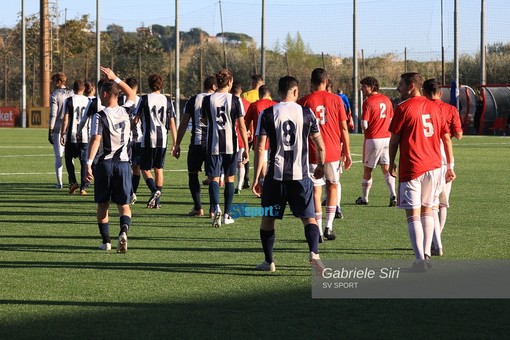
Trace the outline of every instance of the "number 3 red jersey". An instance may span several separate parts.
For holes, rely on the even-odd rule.
[[[342,99],[337,95],[324,91],[315,91],[298,100],[299,104],[312,110],[316,117],[325,146],[326,152],[325,162],[330,162],[339,161],[341,157],[341,138],[340,131],[341,121],[347,121],[347,117]],[[317,164],[316,151],[313,143],[310,143],[310,164]]]
[[[442,167],[440,145],[441,136],[448,132],[440,111],[439,106],[425,97],[417,96],[408,99],[398,105],[389,128],[391,133],[395,134],[400,136],[399,182],[406,182],[416,178],[428,171]]]

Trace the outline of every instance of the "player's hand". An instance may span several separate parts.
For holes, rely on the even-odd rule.
[[[316,179],[320,179],[324,177],[324,166],[317,165],[315,168],[313,175],[314,178]]]
[[[53,141],[52,135],[52,131],[53,130],[49,129],[48,134],[48,139],[49,143],[53,145],[54,144]]]
[[[344,165],[344,169],[347,170],[351,167],[352,163],[352,159],[350,154],[344,154],[343,157],[342,161]]]
[[[348,121],[348,125],[347,123],[349,129],[352,130],[354,130],[354,124],[352,116],[350,116]]]
[[[389,167],[389,173],[392,177],[396,177],[397,175],[397,167],[395,163],[391,163]]]
[[[92,169],[92,165],[88,164],[87,167],[87,172],[86,181],[89,183],[91,183],[93,179],[94,175],[93,177]]]
[[[176,158],[177,159],[179,159],[181,150],[180,147],[180,145],[174,145],[172,148],[171,152],[172,156]]]
[[[66,138],[65,134],[62,134],[60,138],[60,144],[63,146],[65,146]]]
[[[252,187],[252,191],[255,195],[256,197],[260,198],[262,193],[262,187],[258,180],[254,180],[253,183]]]
[[[115,80],[117,77],[113,71],[110,68],[104,67],[101,66],[101,72],[110,80]]]
[[[249,162],[249,153],[246,148],[243,152],[242,156],[243,158],[241,162],[243,164],[245,164]]]
[[[448,183],[452,181],[456,178],[456,175],[453,169],[448,169],[445,175],[446,183]]]

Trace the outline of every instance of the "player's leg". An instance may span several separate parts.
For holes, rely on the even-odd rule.
[[[80,195],[87,195],[87,193],[85,189],[88,183],[86,179],[87,175],[87,166],[86,161],[87,163],[88,144],[84,143],[79,143],[79,148],[80,170]]]
[[[328,240],[333,240],[337,237],[333,231],[333,223],[335,216],[336,210],[338,203],[338,194],[337,194],[340,175],[338,170],[340,165],[339,161],[334,162],[330,162],[326,163],[324,168],[325,172],[326,184],[326,227],[324,232],[325,236]]]
[[[189,212],[188,216],[203,216],[203,212],[201,200],[201,190],[199,178],[199,174],[202,170],[201,168],[203,163],[205,159],[205,148],[199,145],[198,146],[190,145],[188,153],[187,161],[188,173],[188,184],[194,205],[193,209]]]
[[[164,173],[163,171],[165,162],[166,154],[166,148],[156,148],[156,153],[154,159],[154,167],[155,181],[157,192],[159,191],[159,197],[156,197],[155,204],[155,208],[160,208],[160,197],[162,193],[164,184]]]
[[[210,210],[212,213],[212,227],[221,227],[221,217],[222,213],[219,204],[219,192],[220,190],[219,181],[222,170],[222,155],[209,155],[208,153],[205,164],[206,172],[208,177],[209,187]]]
[[[132,192],[131,171],[129,162],[114,162],[115,169],[114,174],[111,180],[111,199],[117,206],[120,218],[119,219],[119,226],[120,228],[117,249],[118,254],[127,252],[128,240],[128,233],[131,223],[131,213],[130,204]]]
[[[131,159],[132,163],[131,170],[132,168],[132,187],[133,191],[132,195],[131,204],[133,204],[137,201],[136,193],[138,189],[141,177],[142,176],[140,166],[141,143],[134,142],[132,145],[132,155]]]
[[[424,245],[424,236],[422,223],[420,215],[421,211],[421,177],[407,182],[401,182],[399,185],[399,208],[405,209],[406,213],[407,224],[409,237],[415,257],[416,263],[419,263],[425,260],[423,247]]]
[[[323,243],[322,216],[322,207],[321,203],[322,197],[322,187],[325,183],[324,179],[317,179],[313,178],[312,174],[313,174],[317,165],[315,164],[309,164],[309,171],[313,185],[313,197],[315,216],[316,222],[319,228],[320,236],[319,240]]]
[[[426,172],[422,177],[421,198],[422,205],[421,212],[421,219],[424,236],[424,255],[427,260],[431,255],[431,249],[434,232],[434,224],[433,207],[439,205],[439,195],[441,188],[441,168],[440,168]]]
[[[234,196],[234,185],[236,169],[238,164],[239,164],[237,154],[232,155],[223,155],[223,171],[225,175],[224,200],[223,223],[228,224],[234,223],[234,219],[230,215],[232,205]]]
[[[389,191],[390,197],[389,207],[393,207],[396,206],[396,196],[395,183],[395,179],[389,172],[389,139],[385,138],[380,140],[382,152],[379,158],[379,162],[381,166],[381,169],[385,179],[385,182],[387,186]]]
[[[237,153],[237,160],[238,158],[237,167],[237,176],[238,179],[237,184],[237,188],[235,189],[235,193],[238,194],[240,193],[243,187],[243,182],[244,184],[246,170],[245,169],[245,164],[242,163],[242,155],[244,151],[244,148],[240,148],[238,152]]]
[[[55,155],[55,170],[57,182],[56,187],[58,189],[62,189],[63,187],[62,174],[63,168],[63,164],[62,159],[64,152],[64,146],[61,145],[60,140],[60,133],[53,133],[52,135],[54,155]]]
[[[99,246],[99,249],[104,250],[111,250],[111,241],[109,231],[109,216],[108,212],[110,201],[110,179],[113,173],[113,169],[110,163],[101,162],[96,165],[94,173],[94,200],[97,204],[97,209],[96,216],[99,232],[102,238],[102,242]]]

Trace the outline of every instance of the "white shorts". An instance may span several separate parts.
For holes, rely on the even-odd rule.
[[[443,165],[441,175],[441,191],[439,197],[439,203],[440,207],[449,207],[449,198],[451,190],[452,185],[451,181],[447,183],[446,182],[446,173],[447,169],[446,165]]]
[[[379,164],[389,164],[389,142],[390,138],[378,138],[376,139],[365,139],[363,146],[363,164],[367,167],[371,168],[375,168]]]
[[[246,149],[242,148],[239,148],[237,152],[237,158],[238,162],[237,167],[240,167],[241,165],[242,160],[244,151]]]
[[[436,168],[438,169],[431,170],[423,174],[417,178],[407,182],[403,182],[399,183],[399,189],[397,205],[399,208],[406,209],[417,209],[423,206],[431,208],[439,204],[439,199],[441,175],[441,168]]]
[[[324,177],[319,179],[313,178],[313,174],[318,164],[309,164],[309,169],[310,177],[312,180],[314,186],[321,186],[326,184],[325,181],[326,180],[333,184],[338,184],[340,181],[341,165],[339,160],[334,162],[328,162],[324,164]]]

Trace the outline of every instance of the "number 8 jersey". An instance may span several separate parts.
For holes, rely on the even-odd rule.
[[[267,175],[278,181],[297,180],[301,180],[309,177],[308,166],[308,138],[310,134],[319,133],[316,117],[309,108],[306,108],[294,102],[281,102],[266,109],[260,114],[256,132],[256,136],[265,135],[269,138],[270,154]]]

